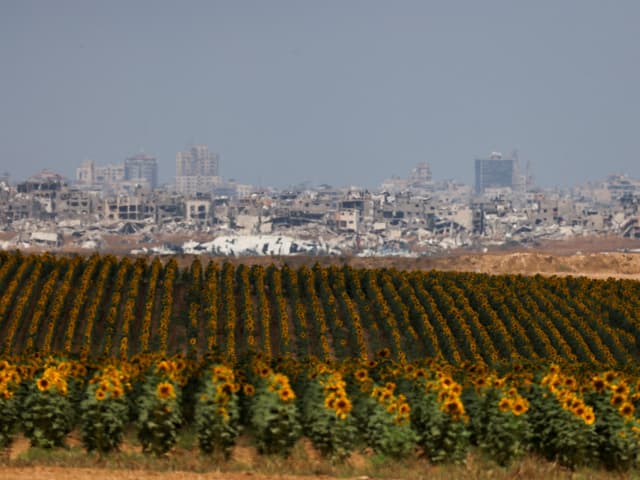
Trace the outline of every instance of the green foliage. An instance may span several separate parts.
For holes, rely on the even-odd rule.
[[[9,447],[13,441],[13,437],[19,418],[17,411],[15,397],[7,395],[7,398],[0,397],[0,450]]]
[[[611,470],[624,471],[637,467],[640,453],[640,423],[634,416],[634,407],[626,399],[618,405],[612,405],[623,396],[618,397],[610,391],[594,392],[587,396],[586,400],[594,407],[596,418],[595,429],[597,436],[597,444],[598,458],[604,467]],[[626,408],[630,409],[628,415],[624,415],[621,411]]]
[[[83,445],[89,451],[95,450],[101,453],[106,453],[117,449],[122,442],[124,430],[128,419],[128,406],[126,398],[120,393],[107,392],[97,383],[89,386],[80,405],[81,418],[80,423]]]
[[[567,407],[546,387],[535,384],[531,387],[529,397],[531,408],[529,415],[532,430],[532,445],[533,449],[548,459],[554,461],[558,461],[561,465],[571,468],[593,464],[598,455],[597,450],[597,439],[594,425],[587,422]]]
[[[310,381],[305,391],[302,401],[302,422],[305,434],[319,451],[333,462],[340,462],[345,460],[349,455],[357,439],[358,433],[354,418],[351,414],[351,404],[345,393],[343,397],[341,391],[327,391],[327,385],[331,388],[339,388],[333,386],[331,382],[331,375],[324,374]]]
[[[435,392],[411,395],[411,402],[412,407],[411,416],[412,425],[418,436],[417,442],[424,450],[426,456],[432,463],[463,463],[468,453],[470,432],[464,419],[453,416],[443,410]]]
[[[395,386],[388,385],[385,387],[377,386],[373,388],[371,395],[358,398],[356,402],[356,411],[365,441],[376,453],[397,459],[406,457],[415,450],[417,436],[411,426],[410,419],[410,409],[403,395],[395,396],[393,392]]]
[[[519,459],[527,452],[530,433],[528,421],[528,413],[525,408],[529,408],[524,399],[520,398],[509,400],[499,388],[490,387],[477,392],[469,390],[464,393],[465,404],[468,408],[473,439],[486,456],[501,466],[507,466]],[[523,411],[516,412],[511,405],[515,400],[526,406]]]
[[[14,393],[20,388],[21,379],[16,366],[6,361],[0,361],[0,450],[9,447],[13,440],[13,435],[19,420],[17,408],[17,401]]]
[[[240,410],[234,375],[232,370],[223,366],[214,366],[212,374],[206,377],[195,406],[195,419],[199,445],[202,452],[207,453],[221,452],[228,459],[241,428],[239,422]]]
[[[295,401],[295,396],[287,383],[281,386],[278,380],[285,377],[279,374],[270,374],[268,378],[259,380],[250,407],[250,425],[254,433],[259,451],[268,454],[278,454],[288,457],[301,432],[301,428]],[[284,395],[283,392],[291,392]]]
[[[22,422],[25,435],[30,441],[32,446],[44,448],[63,447],[65,438],[72,429],[72,421],[74,414],[72,404],[64,392],[53,387],[42,391],[33,383],[29,388],[21,406],[22,414]]]
[[[182,422],[182,417],[180,412],[179,399],[180,392],[175,382],[154,376],[149,378],[143,387],[142,394],[139,399],[138,432],[138,437],[145,453],[152,453],[156,455],[162,455],[169,451],[176,443],[178,431]]]

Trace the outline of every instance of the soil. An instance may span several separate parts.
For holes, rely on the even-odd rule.
[[[215,471],[203,473],[172,471],[164,472],[141,470],[116,470],[89,468],[43,467],[23,467],[19,468],[0,468],[0,477],[4,480],[23,480],[27,479],[34,480],[69,479],[80,480],[206,480],[275,480],[328,479],[324,476],[316,477],[303,477],[295,475],[277,474],[266,475],[250,472],[226,472]]]

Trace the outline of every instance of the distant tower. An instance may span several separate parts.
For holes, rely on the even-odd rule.
[[[503,159],[502,154],[498,152],[492,152],[489,159],[475,159],[475,190],[476,194],[481,194],[488,188],[505,187],[514,188],[514,175],[516,172],[515,164],[517,160],[511,159]]]
[[[92,160],[84,160],[81,164],[76,170],[76,183],[82,185],[94,185],[96,178],[95,170],[96,170],[95,162]]]
[[[211,191],[215,185],[219,183],[219,155],[209,151],[208,145],[193,145],[188,150],[176,153],[176,190],[186,195],[195,195],[199,193],[207,193]]]
[[[426,162],[419,162],[416,166],[411,172],[408,179],[410,185],[415,186],[423,186],[431,182],[432,178],[431,170],[429,164]]]
[[[215,153],[209,152],[208,145],[194,145],[189,150],[177,153],[176,158],[176,176],[218,176],[219,160],[219,156]]]
[[[156,158],[150,155],[144,153],[140,153],[125,159],[124,168],[125,180],[130,181],[134,181],[138,180],[148,183],[149,188],[153,189],[157,187],[158,168]]]

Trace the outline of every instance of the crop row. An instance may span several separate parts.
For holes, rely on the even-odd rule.
[[[458,366],[465,361],[493,365],[519,358],[550,361],[568,361],[597,366],[627,365],[638,360],[640,331],[640,282],[626,280],[546,277],[384,269],[354,269],[350,267],[264,267],[211,262],[204,266],[197,258],[188,269],[180,269],[174,259],[165,262],[103,256],[63,258],[4,252],[0,254],[0,344],[4,356],[38,352],[45,354],[58,353],[83,359],[116,357],[123,360],[137,354],[155,352],[169,355],[181,352],[195,359],[213,351],[233,363],[256,351],[269,359],[285,355],[303,359],[312,357],[328,361],[348,358],[369,359],[374,352],[387,347],[393,358],[401,362],[424,358],[437,358]]]
[[[420,453],[435,463],[464,463],[471,447],[503,466],[531,451],[571,468],[584,465],[622,471],[638,467],[640,451],[640,421],[636,413],[640,403],[640,377],[636,374],[612,370],[589,371],[540,362],[511,364],[508,370],[492,370],[482,363],[457,366],[434,360],[407,362],[392,360],[390,349],[383,348],[368,360],[323,361],[310,359],[302,362],[290,357],[269,361],[259,353],[232,365],[220,353],[193,360],[184,356],[136,355],[130,360],[81,361],[35,355],[0,361],[0,450],[10,445],[18,429],[36,446],[48,448],[62,447],[71,429],[79,430],[84,448],[104,454],[119,448],[125,431],[136,431],[143,452],[162,456],[174,447],[182,428],[195,433],[201,453],[229,457],[241,431],[245,430],[260,453],[287,455],[301,435],[307,436],[319,452],[335,462],[345,461],[354,450],[368,448],[381,455],[400,458]]]

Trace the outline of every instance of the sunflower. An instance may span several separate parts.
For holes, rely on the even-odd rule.
[[[172,399],[176,396],[174,388],[172,384],[167,382],[159,383],[156,390],[157,396],[159,398],[162,400]]]
[[[399,406],[398,413],[401,415],[407,415],[409,414],[411,410],[409,404],[405,403],[403,403]]]
[[[267,378],[269,376],[270,372],[270,371],[269,367],[261,367],[258,372],[259,376],[263,378]]]
[[[156,368],[157,373],[162,374],[167,374],[171,372],[172,368],[171,364],[168,361],[164,360],[160,362],[159,362]]]
[[[493,386],[497,388],[502,388],[505,384],[506,381],[505,378],[495,378],[493,382]]]
[[[622,416],[627,417],[628,417],[634,414],[635,409],[634,405],[629,402],[624,402],[620,407],[618,411]]]
[[[579,417],[583,417],[585,415],[586,411],[585,407],[583,405],[579,405],[575,407],[572,410],[575,415]]]
[[[588,425],[592,425],[595,421],[595,417],[593,413],[589,411],[587,411],[582,417],[583,421]]]
[[[385,389],[380,393],[379,400],[383,402],[385,402],[391,399],[392,395],[392,393],[388,390]]]
[[[607,383],[612,383],[616,378],[616,373],[612,371],[609,371],[604,374],[604,378]]]
[[[512,410],[513,414],[517,416],[518,416],[527,412],[525,411],[528,411],[529,407],[528,402],[523,398],[519,398],[513,403]]]
[[[331,410],[335,408],[336,398],[334,395],[330,395],[326,397],[325,396],[324,405],[327,409],[331,409]]]
[[[278,389],[287,387],[289,384],[288,378],[285,375],[281,374],[275,374],[272,383]]]
[[[285,387],[280,390],[279,395],[281,400],[285,402],[290,401],[295,399],[295,394],[291,388],[289,387]]]
[[[352,405],[348,398],[343,397],[339,397],[335,402],[334,406],[335,410],[338,415],[348,414],[351,410],[352,409]]]
[[[474,384],[476,388],[477,389],[481,389],[487,385],[487,381],[484,377],[480,377],[475,380]]]
[[[448,391],[444,390],[441,390],[438,394],[438,399],[442,404],[451,398],[453,398]]]
[[[121,398],[124,394],[124,391],[122,387],[121,386],[117,386],[113,388],[112,393],[112,397],[115,399]]]
[[[396,387],[396,384],[393,382],[387,382],[385,386],[385,389],[393,393]]]
[[[614,387],[613,389],[614,393],[626,396],[629,392],[629,387],[623,382]]]
[[[40,378],[37,382],[37,387],[40,391],[44,392],[48,390],[51,386],[51,384],[48,379],[44,378]]]
[[[253,385],[248,383],[243,385],[243,391],[244,395],[249,396],[253,396],[255,393],[255,389]]]
[[[421,368],[416,370],[415,375],[416,378],[426,378],[427,376],[427,374],[425,370]]]
[[[96,400],[101,401],[105,400],[106,398],[106,391],[100,388],[98,388],[97,390],[96,388],[95,396]]]
[[[389,349],[385,347],[377,352],[377,355],[381,358],[385,359],[390,357],[391,353]]]
[[[451,400],[445,403],[442,409],[449,414],[455,417],[462,415],[464,412],[464,407],[460,401],[458,399],[454,400]]]
[[[625,396],[618,394],[614,394],[610,401],[610,402],[612,406],[619,406],[623,404],[625,400]]]
[[[227,397],[231,396],[233,392],[233,385],[228,383],[220,383],[216,388],[216,390],[219,395],[223,395]]]
[[[368,379],[368,374],[367,370],[363,369],[358,369],[355,373],[355,377],[357,381],[363,382]]]
[[[594,389],[598,392],[602,392],[605,390],[606,386],[606,382],[603,378],[599,377],[594,377],[591,383]]]
[[[500,401],[498,405],[499,409],[502,413],[505,413],[511,410],[511,400],[507,398],[503,397]]]

